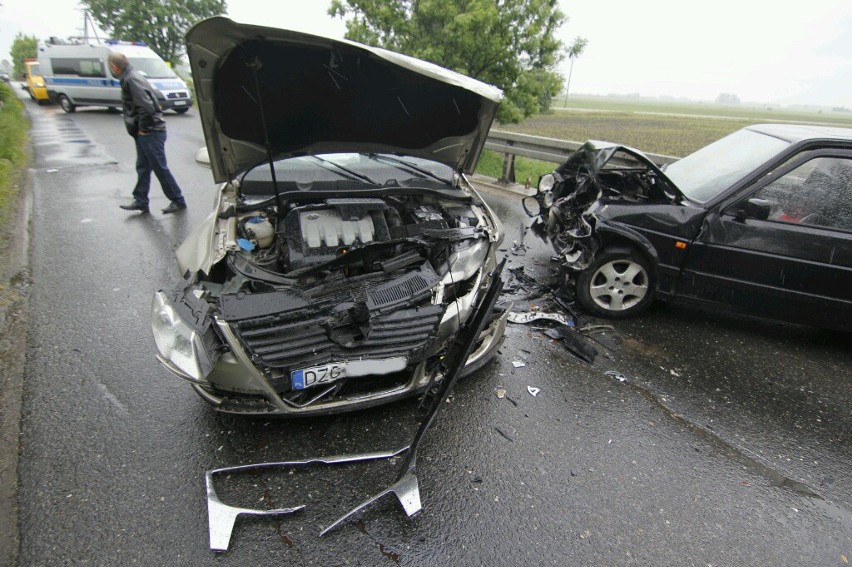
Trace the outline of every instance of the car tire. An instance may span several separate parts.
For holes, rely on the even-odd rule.
[[[66,95],[62,94],[58,98],[59,104],[63,110],[67,113],[71,113],[75,112],[76,108],[75,106]]]
[[[178,114],[184,114],[189,111],[189,108],[175,108],[174,111]]]
[[[591,265],[577,276],[576,295],[580,304],[590,312],[601,317],[617,319],[631,317],[645,310],[652,303],[653,293],[652,272],[648,261],[645,256],[635,249],[620,249],[605,249],[598,253]]]

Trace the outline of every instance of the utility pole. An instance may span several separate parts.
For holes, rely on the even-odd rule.
[[[568,51],[568,56],[570,60],[569,74],[567,84],[566,82],[565,97],[565,106],[567,107],[568,96],[572,72],[575,59],[581,55],[588,43],[587,39],[578,36],[574,40]]]

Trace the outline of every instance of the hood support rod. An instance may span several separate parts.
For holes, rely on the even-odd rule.
[[[259,71],[263,66],[262,61],[255,55],[254,59],[246,65],[253,71],[257,102],[260,113],[261,128],[263,132],[267,155],[276,202],[279,213],[282,209],[282,204],[276,174],[274,167],[272,150],[267,123],[265,116],[263,101],[259,81]]]

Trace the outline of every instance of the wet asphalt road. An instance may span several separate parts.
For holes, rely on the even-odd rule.
[[[151,293],[179,282],[172,251],[212,207],[214,187],[210,173],[192,159],[203,140],[195,109],[185,116],[168,115],[167,155],[190,205],[182,217],[158,213],[167,203],[154,181],[151,216],[128,214],[116,207],[128,200],[135,179],[133,146],[117,114],[83,109],[72,115],[27,101],[34,127],[31,324],[26,363],[20,466],[21,565],[205,565],[209,564],[384,565],[843,565],[852,555],[852,418],[850,414],[852,353],[849,336],[663,306],[594,337],[599,354],[593,364],[584,363],[531,326],[510,326],[500,358],[459,385],[420,450],[418,465],[424,513],[410,521],[392,499],[370,510],[362,519],[319,539],[319,530],[392,479],[394,463],[237,475],[218,484],[221,497],[230,503],[269,508],[307,504],[305,512],[282,519],[239,519],[228,553],[209,552],[203,471],[223,466],[390,449],[407,444],[415,426],[415,401],[346,416],[296,421],[245,420],[216,414],[155,361],[149,322]],[[552,271],[547,248],[528,237],[525,256],[510,253],[522,222],[518,196],[497,190],[484,194],[506,224],[509,268],[520,267],[543,282]],[[512,298],[523,308],[526,292],[518,289]]]

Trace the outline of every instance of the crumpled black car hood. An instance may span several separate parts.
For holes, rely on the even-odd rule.
[[[680,203],[685,196],[670,179],[643,153],[631,147],[598,141],[588,141],[553,172],[554,184],[551,190],[535,195],[539,211],[530,229],[541,238],[550,241],[565,267],[580,271],[590,264],[597,249],[597,242],[594,236],[598,216],[605,205],[612,203]]]

